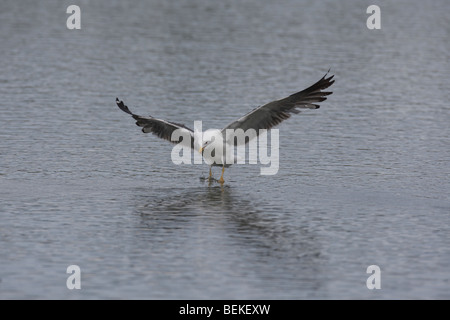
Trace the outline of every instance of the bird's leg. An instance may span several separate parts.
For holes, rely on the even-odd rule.
[[[222,185],[224,182],[223,175],[225,170],[225,166],[223,166],[222,171],[221,177],[220,177],[219,181]]]
[[[209,173],[209,180],[212,180],[212,166],[210,166]]]

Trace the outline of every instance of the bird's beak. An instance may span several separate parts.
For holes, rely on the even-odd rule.
[[[204,147],[201,147],[199,150],[200,154],[202,154],[204,149]]]

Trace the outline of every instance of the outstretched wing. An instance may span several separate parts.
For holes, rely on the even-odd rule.
[[[140,116],[132,113],[129,109],[123,102],[116,98],[116,103],[119,108],[123,111],[129,114],[136,120],[136,125],[142,127],[142,132],[147,133],[151,132],[152,133],[160,138],[164,139],[173,143],[179,143],[183,140],[183,136],[189,136],[191,141],[186,141],[187,145],[189,145],[194,149],[194,134],[192,130],[182,124],[154,118],[150,116],[146,117]],[[172,134],[179,129],[180,137],[177,141],[172,141]]]
[[[301,113],[299,109],[316,109],[320,107],[317,103],[326,100],[326,96],[332,94],[332,92],[321,91],[334,84],[333,75],[327,78],[328,73],[317,82],[308,88],[283,99],[274,101],[256,108],[241,118],[231,123],[222,130],[223,135],[226,129],[242,129],[244,132],[249,129],[255,129],[257,134],[259,134],[259,129],[269,129],[279,124],[283,121],[291,117],[291,114]]]

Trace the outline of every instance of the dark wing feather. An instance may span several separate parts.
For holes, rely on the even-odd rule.
[[[300,109],[316,109],[320,107],[317,103],[326,100],[326,96],[332,94],[332,92],[321,91],[334,84],[333,75],[327,78],[328,72],[324,77],[314,84],[306,89],[297,93],[291,95],[283,99],[274,101],[256,108],[241,118],[231,123],[221,131],[225,132],[226,129],[243,129],[244,132],[249,129],[255,129],[257,134],[259,134],[259,129],[269,129],[279,124],[286,119],[290,118],[291,114],[296,114],[300,112]]]
[[[123,111],[131,115],[136,120],[136,125],[142,127],[142,132],[147,133],[151,132],[152,133],[160,138],[164,139],[173,143],[178,143],[182,141],[182,137],[177,141],[172,141],[171,138],[174,131],[178,129],[185,130],[189,133],[190,137],[189,145],[194,149],[194,135],[192,130],[182,124],[154,118],[150,116],[146,117],[140,116],[132,113],[129,109],[123,102],[116,98],[116,103],[119,108]]]

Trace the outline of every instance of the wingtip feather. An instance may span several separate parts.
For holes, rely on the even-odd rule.
[[[133,115],[133,114],[129,109],[123,102],[124,101],[119,100],[116,96],[116,103],[119,108],[123,111],[131,115]]]

